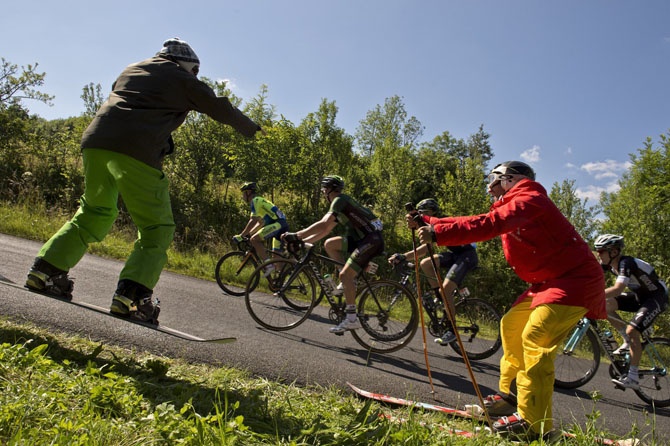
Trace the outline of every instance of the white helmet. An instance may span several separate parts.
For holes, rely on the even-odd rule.
[[[602,234],[595,240],[594,245],[595,250],[609,250],[613,248],[616,248],[620,250],[624,247],[624,237],[620,235],[610,234]]]
[[[524,178],[535,180],[535,172],[528,164],[518,161],[506,161],[495,166],[492,170],[488,177],[488,190],[491,191],[493,187],[497,186],[503,180],[505,180],[505,187],[501,186],[505,192],[511,188],[517,180]]]

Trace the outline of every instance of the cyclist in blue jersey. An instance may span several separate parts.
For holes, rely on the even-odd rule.
[[[243,198],[250,206],[251,210],[251,214],[247,224],[240,234],[234,236],[233,239],[238,242],[243,240],[244,237],[250,236],[250,241],[257,255],[262,259],[266,252],[264,244],[265,240],[272,238],[272,252],[280,252],[282,249],[281,235],[288,231],[289,227],[286,218],[284,214],[276,205],[257,194],[258,188],[256,182],[245,182],[241,188]],[[270,269],[265,269],[265,276],[269,275],[273,271]]]
[[[453,314],[454,310],[454,292],[462,283],[467,273],[478,266],[478,258],[474,243],[463,245],[447,246],[445,251],[433,255],[438,267],[448,269],[443,281],[443,286],[447,302]],[[423,305],[432,305],[435,299],[441,301],[440,287],[433,269],[433,261],[427,256],[421,260],[420,266],[432,289],[432,293],[425,293],[421,297]],[[440,210],[437,201],[432,197],[419,201],[416,208],[419,214],[431,217],[440,217]],[[417,261],[428,253],[428,245],[422,244],[416,250],[416,260],[413,250],[405,253],[395,253],[388,259],[389,263],[394,264],[407,258]],[[447,330],[442,337],[434,339],[435,343],[445,346],[457,339],[453,330]],[[430,299],[430,303],[425,302],[424,299]]]
[[[621,388],[639,389],[638,368],[642,354],[641,333],[650,328],[655,318],[668,308],[668,290],[666,284],[660,279],[651,265],[640,259],[622,254],[624,243],[624,236],[609,234],[605,234],[598,237],[594,244],[604,270],[617,276],[614,285],[605,289],[608,320],[624,337],[624,343],[613,353],[618,354],[626,354],[630,349],[630,366],[627,375],[611,380]],[[616,312],[618,310],[636,313],[627,325]],[[624,292],[627,287],[630,291]]]
[[[340,334],[346,331],[353,330],[361,327],[357,317],[355,304],[356,290],[356,278],[359,273],[366,268],[371,259],[383,252],[384,248],[384,243],[382,235],[382,222],[375,214],[347,195],[342,193],[345,185],[344,181],[339,175],[325,176],[321,182],[321,191],[330,203],[330,207],[327,213],[321,219],[310,226],[295,233],[286,233],[282,238],[289,242],[300,240],[311,244],[324,238],[338,225],[344,226],[345,235],[328,238],[323,245],[329,257],[345,263],[338,276],[341,282],[336,294],[344,293],[346,304],[346,317],[340,324],[330,329],[331,333]]]

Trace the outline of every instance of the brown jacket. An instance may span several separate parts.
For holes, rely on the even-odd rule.
[[[207,115],[219,122],[229,125],[245,136],[250,137],[261,128],[230,103],[227,97],[218,97],[210,87],[169,59],[157,56],[128,66],[120,75],[114,83],[111,94],[97,112],[95,117],[82,136],[81,148],[103,149],[125,154],[141,161],[157,169],[161,169],[163,158],[171,152],[171,133],[183,123],[189,111],[193,110]]]

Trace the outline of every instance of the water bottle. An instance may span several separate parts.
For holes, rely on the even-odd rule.
[[[324,282],[330,291],[332,291],[335,289],[335,285],[336,286],[332,277],[330,274],[326,274],[325,276],[324,274]]]

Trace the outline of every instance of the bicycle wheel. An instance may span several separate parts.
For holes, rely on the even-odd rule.
[[[663,338],[652,338],[651,342],[645,343],[639,367],[639,377],[640,389],[634,391],[642,400],[657,407],[665,407],[670,406],[670,377],[668,377],[668,367],[670,364],[670,340]]]
[[[226,293],[233,296],[243,296],[250,278],[252,274],[258,266],[255,260],[250,254],[240,251],[234,251],[226,254],[220,258],[215,267],[215,276],[217,283],[222,290]],[[252,291],[257,286],[258,281],[252,283]]]
[[[573,349],[567,349],[566,345],[573,335],[581,327],[577,326],[568,334],[565,341],[560,346],[554,362],[555,368],[555,377],[554,386],[558,388],[569,389],[577,388],[589,382],[595,375],[598,369],[600,362],[600,346],[598,338],[596,334],[592,328],[588,328],[584,334]]]
[[[494,307],[485,300],[477,298],[466,298],[455,302],[455,321],[460,337],[469,359],[478,360],[488,358],[497,352],[501,346],[500,323],[501,317]],[[455,352],[462,356],[461,348],[456,340],[449,344]]]
[[[308,267],[304,266],[296,267],[296,261],[291,259],[276,259],[262,263],[254,272],[250,279],[245,296],[245,303],[250,316],[262,327],[275,331],[284,331],[295,327],[304,322],[310,314],[317,294],[317,289]],[[272,293],[265,289],[268,284],[261,280],[268,265],[273,265],[275,269],[268,278],[276,292]],[[253,291],[252,285],[254,280],[260,282],[258,291]]]
[[[353,338],[362,346],[371,352],[385,353],[397,351],[409,343],[416,332],[418,325],[418,307],[415,296],[400,283],[388,280],[378,280],[371,283],[360,291],[358,298],[358,316],[362,326],[362,330],[352,331]]]

